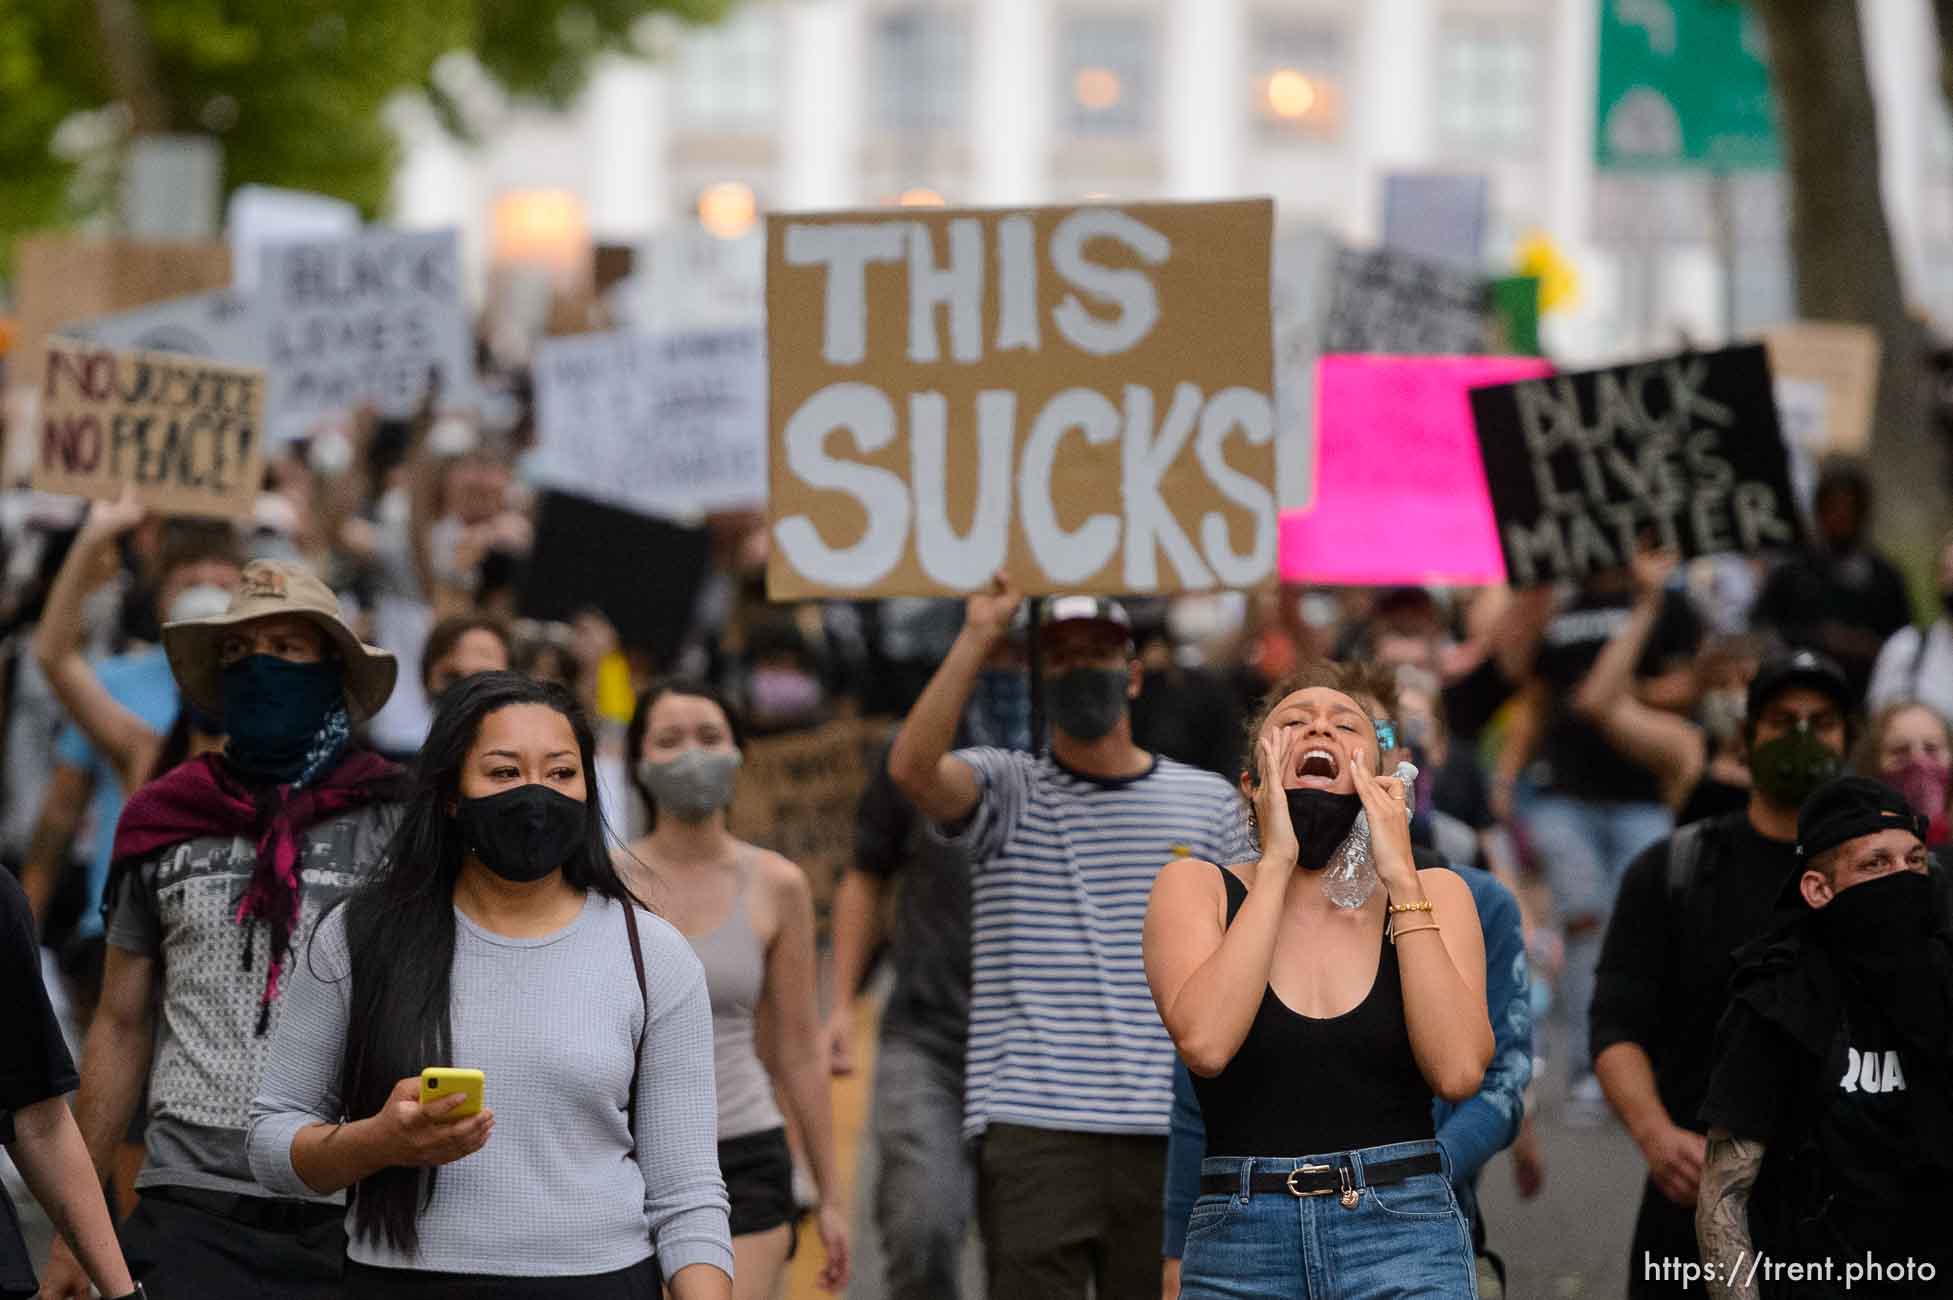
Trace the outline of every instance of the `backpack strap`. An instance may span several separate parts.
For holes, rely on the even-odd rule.
[[[1684,826],[1673,833],[1670,839],[1667,864],[1667,892],[1671,908],[1678,906],[1691,889],[1699,872],[1707,835],[1712,819],[1704,819]]]
[[[648,989],[640,935],[632,904],[625,902],[623,908],[631,953],[641,999],[648,1020]],[[632,1138],[634,1156],[636,1139],[635,1124],[643,1035],[641,1030],[636,1041],[627,1107],[627,1128]]]
[[[1921,698],[1921,688],[1924,666],[1932,635],[1933,625],[1917,631],[1918,642],[1913,658],[1910,676],[1911,681],[1910,696],[1914,699]]]

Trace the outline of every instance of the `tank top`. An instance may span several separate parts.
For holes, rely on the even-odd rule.
[[[772,1084],[756,1050],[755,1015],[764,988],[766,952],[750,921],[748,895],[752,872],[752,852],[742,847],[735,861],[737,889],[728,918],[707,934],[686,937],[704,969],[712,1015],[719,1141],[783,1127],[783,1119],[775,1101]]]
[[[1293,1012],[1268,985],[1245,1040],[1225,1069],[1214,1078],[1192,1077],[1206,1126],[1206,1155],[1224,1157],[1300,1157],[1434,1138],[1432,1093],[1411,1052],[1394,944],[1383,938],[1374,983],[1361,1004],[1343,1015],[1321,1020]],[[1247,888],[1234,873],[1221,867],[1227,894],[1230,927],[1247,896]]]

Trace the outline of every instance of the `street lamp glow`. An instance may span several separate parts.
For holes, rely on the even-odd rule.
[[[1298,120],[1308,115],[1318,102],[1319,94],[1311,79],[1295,69],[1280,69],[1267,78],[1264,92],[1267,105],[1276,116],[1290,120]]]
[[[739,238],[751,229],[757,218],[757,198],[751,187],[741,182],[727,181],[713,184],[701,192],[697,204],[698,219],[702,227],[714,237],[727,240]]]
[[[1121,78],[1112,70],[1102,67],[1084,67],[1075,74],[1073,85],[1074,98],[1082,108],[1096,112],[1110,109],[1119,103],[1123,95]]]

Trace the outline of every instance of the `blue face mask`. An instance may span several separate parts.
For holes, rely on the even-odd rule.
[[[247,775],[283,784],[299,780],[320,764],[322,746],[337,731],[343,744],[344,698],[341,666],[335,662],[295,663],[270,655],[252,654],[223,669],[221,680],[222,706],[228,734],[227,754]]]

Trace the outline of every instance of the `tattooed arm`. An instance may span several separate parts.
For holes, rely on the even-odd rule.
[[[1759,1300],[1755,1281],[1757,1260],[1747,1218],[1750,1196],[1765,1154],[1761,1142],[1733,1137],[1724,1128],[1711,1128],[1696,1207],[1697,1236],[1703,1262],[1708,1269],[1706,1288],[1713,1300]]]

